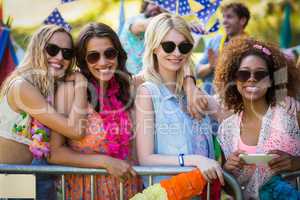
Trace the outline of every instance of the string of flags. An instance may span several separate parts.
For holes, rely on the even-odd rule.
[[[57,8],[55,8],[47,18],[48,19],[44,20],[44,24],[55,24],[59,26],[64,27],[66,30],[70,32],[72,28],[70,24],[65,21]]]
[[[68,31],[70,32],[72,29],[71,25],[65,21],[61,14],[57,8],[56,7],[44,21],[44,24],[55,24],[64,28]],[[68,3],[75,1],[76,0],[61,0],[61,4]]]
[[[214,15],[220,5],[222,0],[217,0],[213,3],[208,0],[192,0],[202,5],[204,8],[196,12],[193,12],[190,5],[189,0],[151,0],[163,9],[171,13],[180,15],[181,16],[195,15],[199,20],[201,20],[204,25],[208,24],[209,19]],[[70,32],[72,28],[70,24],[65,21],[57,8],[55,8],[48,17],[44,20],[44,24],[55,24],[63,27]],[[215,32],[219,30],[220,24],[219,18],[218,20],[217,18],[213,25],[207,30],[200,31],[198,28],[192,28],[192,31],[197,34],[207,34]],[[77,0],[61,0],[61,4],[69,3]],[[199,24],[202,28],[204,26]]]
[[[154,3],[159,6],[163,9],[171,13],[180,15],[181,16],[191,15],[195,15],[198,19],[202,21],[202,23],[206,25],[211,17],[217,10],[220,5],[222,0],[217,0],[213,3],[210,2],[210,0],[192,0],[202,5],[204,8],[194,13],[191,9],[190,5],[189,0],[153,0]],[[192,27],[192,31],[197,34],[205,34],[212,33],[218,31],[219,27],[220,27],[220,23],[218,19],[217,18],[213,25],[209,30],[200,32],[198,29],[193,29]]]

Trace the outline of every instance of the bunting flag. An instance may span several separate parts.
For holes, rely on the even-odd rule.
[[[10,34],[10,29],[5,27],[0,27],[0,85],[4,80],[15,68],[18,64],[18,60],[14,50],[13,45],[11,41]]]
[[[177,0],[153,0],[154,3],[163,9],[164,9],[171,13],[176,14],[177,8]]]
[[[220,27],[220,23],[219,19],[217,19],[213,26],[207,31],[210,33],[212,33],[218,31]]]
[[[290,20],[291,16],[291,9],[292,11],[291,5],[287,2],[284,6],[284,16],[283,21],[280,28],[280,47],[282,48],[286,48],[290,47],[290,46],[292,39],[292,28]]]
[[[66,22],[62,17],[58,9],[56,7],[52,12],[47,18],[44,22],[44,24],[55,24],[64,28],[68,31],[71,31],[72,28],[71,25]]]
[[[196,27],[192,27],[192,31],[197,34],[207,34],[212,33],[218,31],[220,24],[219,20],[217,19],[209,30],[205,30],[205,28],[204,28],[208,23],[210,19],[215,13],[220,5],[222,0],[217,0],[213,3],[212,4],[210,0],[193,0],[201,4],[204,8],[196,12],[193,12],[190,5],[189,0],[152,0],[155,4],[159,6],[163,9],[171,13],[180,15],[181,16],[194,16],[198,18],[202,23],[202,25],[199,24],[200,28],[198,26]]]
[[[61,3],[63,3],[61,4],[68,3],[75,1],[76,0],[61,0]]]
[[[191,14],[191,8],[189,4],[188,0],[179,0],[178,5],[179,3],[178,10],[178,14],[182,16],[184,15],[188,15]]]

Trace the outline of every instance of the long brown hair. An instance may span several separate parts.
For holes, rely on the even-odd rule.
[[[82,28],[76,42],[76,59],[77,57],[76,63],[85,77],[86,77],[89,82],[92,82],[95,78],[88,69],[88,65],[86,61],[86,46],[88,42],[91,38],[97,37],[101,38],[106,37],[110,39],[113,44],[114,48],[118,51],[118,65],[117,70],[123,73],[115,73],[115,77],[120,87],[120,94],[118,97],[123,103],[125,105],[129,108],[132,106],[132,99],[130,95],[130,88],[131,74],[127,71],[126,66],[127,54],[123,48],[117,34],[112,28],[105,24],[101,23],[91,23]],[[88,98],[89,102],[92,102],[92,95],[90,89],[88,92]],[[97,108],[100,105],[96,105]]]

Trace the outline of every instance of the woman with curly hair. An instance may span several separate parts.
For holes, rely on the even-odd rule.
[[[300,115],[295,111],[292,115],[287,113],[286,109],[278,103],[287,95],[295,97],[299,91],[296,81],[299,79],[299,71],[290,63],[286,59],[277,47],[271,44],[259,41],[249,38],[242,37],[233,40],[226,46],[218,63],[215,79],[216,87],[223,103],[226,107],[233,110],[236,113],[224,120],[220,126],[218,134],[218,139],[221,145],[226,161],[223,167],[227,171],[235,175],[244,190],[244,195],[245,199],[258,198],[259,187],[263,184],[273,175],[285,171],[291,171],[300,169],[300,137],[298,124]],[[238,156],[242,153],[260,153],[277,154],[276,158],[273,158],[267,165],[246,165],[244,161]]]

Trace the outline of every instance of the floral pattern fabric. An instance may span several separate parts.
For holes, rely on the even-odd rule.
[[[72,149],[78,152],[85,154],[93,154],[95,153],[108,155],[108,142],[106,138],[106,133],[103,127],[103,122],[100,117],[98,113],[90,109],[87,120],[86,136],[80,140],[76,141],[70,139],[69,144]],[[65,175],[66,185],[66,198],[68,199],[77,200],[90,199],[91,194],[90,185],[90,175]],[[116,178],[109,175],[95,175],[94,195],[95,193],[94,199],[99,200],[115,200],[119,199],[119,186],[120,180]],[[125,199],[129,199],[135,194],[142,190],[142,182],[139,177],[129,179],[123,183],[124,185],[124,189]],[[132,164],[136,164],[129,155],[125,160],[129,160]]]
[[[271,150],[279,150],[284,151],[292,155],[300,156],[300,133],[296,115],[290,115],[279,105],[269,108],[267,112],[263,117],[256,153],[267,153]],[[234,174],[240,184],[244,189],[243,193],[246,200],[251,198],[258,199],[258,195],[259,187],[266,183],[272,175],[268,167],[269,166],[259,165],[254,168],[250,165],[238,170],[234,171]],[[229,155],[238,149],[238,146],[240,135],[241,118],[243,113],[235,114],[224,120],[220,126],[218,133],[218,139],[227,160]]]

